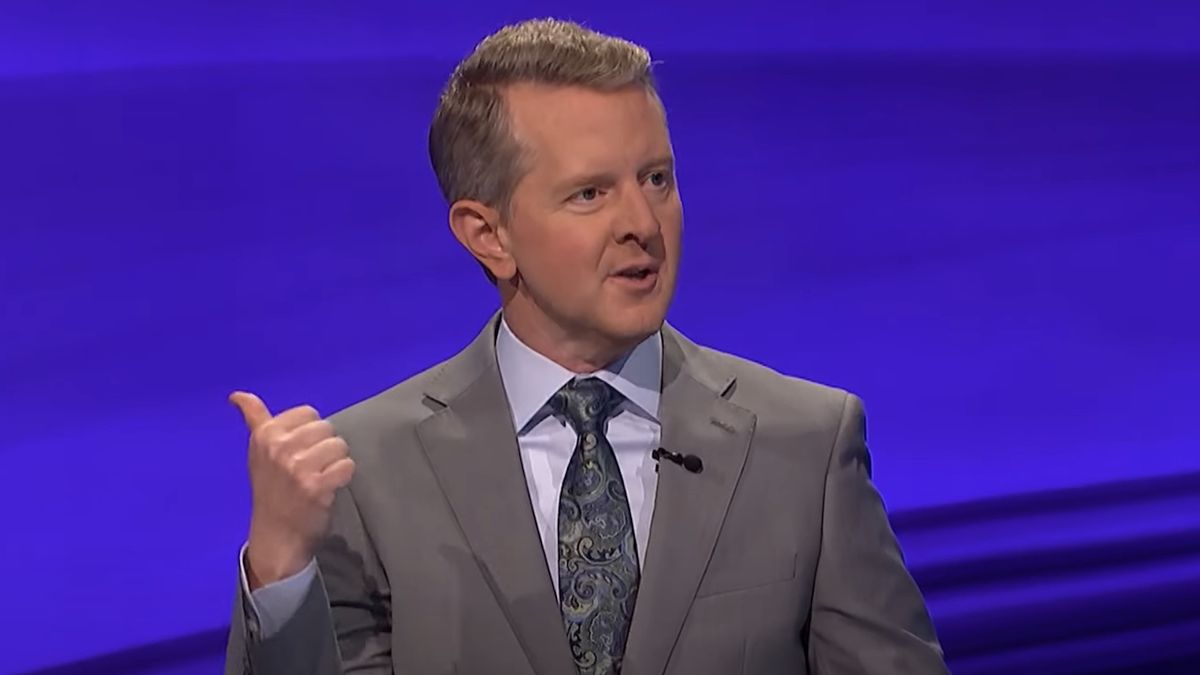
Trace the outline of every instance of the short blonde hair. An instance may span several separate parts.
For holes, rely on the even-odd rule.
[[[593,31],[573,22],[551,19],[539,19],[508,26],[485,38],[456,68],[442,92],[429,132],[429,154],[441,191],[449,204],[462,199],[475,199],[507,214],[514,189],[526,169],[521,149],[511,134],[503,98],[504,87],[518,83],[535,83],[612,90],[641,85],[657,97],[649,51],[634,43]]]

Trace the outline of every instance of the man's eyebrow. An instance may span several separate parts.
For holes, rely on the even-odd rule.
[[[563,190],[579,186],[594,185],[610,185],[617,182],[617,177],[612,172],[599,171],[595,172],[583,172],[568,177],[556,183],[555,190]],[[653,169],[664,168],[672,171],[674,167],[674,158],[670,155],[664,155],[644,163],[638,170],[639,175]]]
[[[674,169],[674,157],[671,155],[665,155],[652,160],[644,164],[639,170],[639,174],[651,169],[658,168],[665,168],[669,170]]]
[[[609,185],[617,181],[615,177],[611,172],[582,172],[563,179],[556,184],[556,190],[561,190],[590,185]]]

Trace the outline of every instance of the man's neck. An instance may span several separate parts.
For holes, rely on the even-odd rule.
[[[506,307],[504,317],[509,329],[525,345],[571,372],[577,374],[589,374],[603,369],[632,351],[644,338],[620,342],[605,339],[601,336],[581,337],[547,321],[530,321],[519,311],[510,311]]]

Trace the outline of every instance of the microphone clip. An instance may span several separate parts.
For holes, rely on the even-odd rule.
[[[673,452],[662,447],[659,447],[652,451],[652,459],[661,464],[661,459],[664,458],[681,466],[688,471],[695,474],[700,474],[703,470],[703,463],[701,459],[694,455],[685,455]]]

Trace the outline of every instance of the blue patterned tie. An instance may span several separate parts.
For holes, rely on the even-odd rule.
[[[638,558],[630,508],[616,456],[604,433],[606,423],[622,400],[621,395],[600,379],[588,378],[569,382],[551,398],[552,409],[567,420],[579,436],[561,488],[558,519],[558,553],[560,604],[570,648],[580,675],[613,675],[620,672],[639,583]]]

